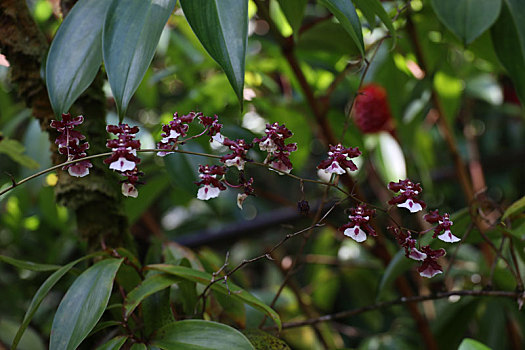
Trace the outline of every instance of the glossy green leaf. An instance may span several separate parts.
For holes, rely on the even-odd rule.
[[[109,82],[115,99],[119,117],[122,120],[126,113],[130,100],[143,78],[152,60],[163,29],[176,4],[176,0],[129,0],[125,1],[113,1],[108,10],[103,30],[102,51]]]
[[[286,18],[288,22],[292,28],[294,35],[298,34],[305,12],[306,6],[309,0],[278,0],[279,5]]]
[[[151,343],[163,349],[178,349],[182,350],[207,349],[249,350],[255,350],[251,343],[242,333],[235,329],[224,324],[210,321],[200,320],[185,320],[172,323],[159,330],[154,336]]]
[[[229,281],[228,282],[228,288],[224,283],[220,282],[214,283],[211,287],[212,290],[223,294],[226,294],[233,298],[240,300],[256,309],[263,312],[271,318],[277,324],[280,329],[281,323],[279,316],[275,311],[248,292]],[[148,269],[156,270],[175,275],[194,282],[207,285],[212,281],[213,277],[211,274],[186,267],[161,264],[156,264],[147,266]]]
[[[518,96],[523,104],[525,101],[525,78],[522,73],[523,68],[525,64],[525,29],[523,25],[523,18],[525,18],[525,6],[520,6],[520,2],[515,0],[505,0],[503,3],[500,16],[491,30],[492,41],[498,58],[502,65],[507,71],[509,76],[514,84]]]
[[[157,274],[149,276],[138,286],[128,294],[125,303],[125,313],[124,315],[127,319],[135,309],[145,298],[178,282],[181,278],[170,275],[164,274]]]
[[[21,143],[15,140],[4,137],[0,143],[0,153],[6,154],[8,156],[14,161],[27,168],[32,169],[39,169],[39,164],[35,160],[28,156],[24,154],[25,148]]]
[[[105,16],[110,0],[80,0],[73,7],[59,28],[50,48],[47,59],[45,72],[46,84],[52,107],[56,116],[67,112],[74,102],[91,83],[95,77],[102,62],[102,46],[101,35]]]
[[[151,295],[142,302],[142,314],[144,322],[144,334],[148,337],[157,330],[175,321],[171,310],[170,299],[170,289],[165,289]],[[152,271],[153,273],[157,273],[156,271]]]
[[[103,254],[99,252],[85,256],[70,263],[60,268],[47,278],[44,282],[39,288],[33,297],[29,306],[25,314],[22,322],[13,341],[12,346],[13,349],[16,349],[17,345],[40,305],[49,292],[53,287],[73,266],[82,261]]]
[[[379,0],[354,0],[356,6],[362,10],[378,16],[379,18],[384,24],[389,31],[395,45],[397,40],[396,31],[393,25],[392,20],[388,14]],[[370,24],[373,25],[373,23]]]
[[[514,214],[522,211],[525,210],[525,196],[523,196],[523,197],[516,201],[511,204],[505,211],[501,219],[502,221]]]
[[[358,16],[354,7],[350,0],[319,0],[320,3],[327,7],[330,11],[337,19],[350,36],[359,49],[362,55],[364,55],[364,45],[361,26]]]
[[[456,35],[466,44],[470,44],[494,23],[498,17],[500,12],[502,0],[431,0],[432,6],[437,16],[444,25]]]
[[[381,278],[378,288],[376,300],[381,300],[386,294],[390,289],[395,280],[412,266],[414,261],[406,257],[404,250],[399,250],[394,256],[386,268]]]
[[[41,264],[35,263],[33,262],[20,260],[9,257],[8,256],[0,255],[0,260],[15,267],[32,271],[36,271],[40,272],[45,271],[55,271],[61,267],[57,265]]]
[[[118,336],[108,341],[96,349],[99,350],[119,350],[124,344],[127,341],[128,337],[126,336]]]
[[[459,350],[490,350],[490,348],[480,342],[470,338],[465,338],[461,343],[458,349]]]
[[[222,67],[242,106],[245,68],[245,60],[248,32],[248,0],[181,0],[181,6],[184,12],[186,18],[195,34],[203,46],[212,58]]]
[[[76,349],[89,333],[95,326],[102,315],[108,303],[111,293],[115,276],[123,260],[124,259],[106,259],[97,263],[82,273],[73,283],[63,298],[58,308],[53,321],[50,340],[50,350],[61,349]]]
[[[148,349],[146,345],[142,343],[136,343],[131,346],[130,350],[146,350]]]

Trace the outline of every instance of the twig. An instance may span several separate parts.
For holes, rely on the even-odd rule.
[[[367,306],[326,315],[301,321],[291,322],[286,322],[282,324],[282,328],[286,329],[310,325],[354,316],[366,312],[390,307],[391,306],[410,303],[417,303],[430,300],[437,300],[447,298],[451,296],[493,297],[516,298],[518,304],[523,302],[525,300],[525,296],[523,292],[513,291],[498,291],[482,290],[478,291],[470,290],[459,290],[457,291],[442,292],[428,295],[424,295],[409,297],[404,297]],[[275,329],[275,326],[268,326],[264,329]]]

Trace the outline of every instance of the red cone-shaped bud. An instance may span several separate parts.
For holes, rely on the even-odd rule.
[[[379,85],[372,83],[362,87],[359,91],[354,106],[353,115],[355,123],[359,130],[363,133],[375,133],[381,131],[393,131],[392,118],[389,104],[388,103],[386,90]]]

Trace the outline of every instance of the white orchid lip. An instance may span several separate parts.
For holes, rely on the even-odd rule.
[[[330,165],[330,166],[325,169],[324,168],[325,173],[335,173],[339,175],[346,173],[346,171],[341,167],[337,161],[333,161]]]
[[[452,233],[448,228],[444,233],[438,236],[437,238],[445,242],[452,243],[459,242],[461,239],[452,234]]]
[[[220,193],[220,189],[210,185],[205,185],[202,187],[200,187],[197,193],[197,198],[201,200],[207,200],[218,197]]]
[[[420,272],[420,275],[424,277],[431,278],[438,274],[444,273],[443,272],[443,271],[436,269],[430,266],[429,265],[426,269]]]
[[[359,226],[356,226],[352,228],[348,228],[344,231],[344,235],[349,237],[360,243],[361,242],[365,241],[367,239],[367,235],[366,234]]]
[[[422,204],[420,204],[416,202],[411,199],[407,199],[404,203],[397,204],[398,207],[407,209],[412,213],[418,212],[422,210],[423,209],[421,205]]]

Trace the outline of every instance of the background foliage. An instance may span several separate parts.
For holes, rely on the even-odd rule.
[[[107,287],[97,291],[93,319],[80,322],[88,330],[65,336],[70,348],[93,348],[109,341],[130,348],[147,339],[149,347],[173,348],[177,342],[193,341],[177,337],[197,328],[206,329],[211,344],[218,338],[231,341],[230,347],[248,348],[246,337],[235,329],[255,329],[261,324],[274,336],[279,318],[285,325],[279,336],[293,349],[342,348],[377,349],[462,348],[483,348],[476,340],[493,349],[523,348],[525,319],[515,300],[508,298],[458,296],[381,308],[299,328],[287,323],[355,309],[393,299],[455,290],[524,292],[521,277],[525,255],[523,208],[525,187],[523,112],[520,101],[525,101],[525,77],[520,73],[525,63],[525,25],[519,21],[525,9],[518,0],[451,1],[439,0],[387,1],[286,0],[254,1],[170,1],[153,26],[144,15],[158,2],[134,0],[132,4],[108,6],[117,21],[129,15],[128,27],[103,30],[102,1],[79,1],[70,12],[72,1],[26,1],[34,26],[52,46],[44,73],[56,116],[70,109],[73,115],[84,113],[91,154],[105,152],[105,125],[123,121],[141,127],[142,148],[152,148],[174,112],[202,111],[206,115],[218,115],[229,139],[262,137],[266,123],[277,122],[292,130],[299,149],[291,155],[295,175],[317,180],[316,166],[324,159],[329,143],[341,142],[347,147],[359,147],[363,154],[352,180],[369,203],[385,208],[391,194],[386,188],[388,182],[408,177],[422,184],[427,207],[451,213],[454,233],[463,239],[458,248],[447,246],[446,273],[429,280],[421,278],[385,229],[391,218],[380,212],[375,221],[380,237],[359,245],[336,231],[346,221],[345,201],[331,212],[322,228],[292,238],[271,254],[273,260],[262,258],[227,276],[230,284],[215,283],[205,306],[199,296],[228,258],[226,271],[273,248],[286,235],[311,226],[318,206],[328,209],[342,196],[319,185],[301,182],[258,167],[247,167],[255,181],[256,197],[249,197],[240,211],[233,190],[207,202],[196,199],[197,166],[211,160],[175,153],[162,159],[151,153],[141,154],[145,185],[140,187],[138,199],[120,197],[118,179],[105,171],[101,159],[95,160],[94,175],[73,183],[63,171],[49,173],[17,187],[0,198],[0,297],[0,348],[9,348],[21,323],[30,324],[18,348],[29,349],[60,348],[55,314],[74,312],[60,303],[76,290],[75,303],[95,296],[88,288],[99,273],[108,280],[95,282]],[[60,162],[45,130],[54,113],[42,118],[35,110],[36,93],[29,93],[18,73],[19,57],[2,32],[0,50],[10,63],[0,66],[0,163],[2,187]],[[395,127],[394,137],[387,133],[363,134],[348,115],[360,85],[372,82],[385,87]],[[94,31],[76,33],[79,43],[64,50],[55,34],[60,24],[74,28],[93,27]],[[389,214],[405,226],[426,229],[422,217],[394,211]],[[183,146],[188,151],[221,154],[206,139],[197,139]],[[245,333],[256,348],[285,346],[254,331]],[[119,251],[106,251],[115,258],[102,260],[85,255],[101,249],[100,238]],[[24,318],[34,294],[49,285],[30,321]],[[100,23],[81,23],[83,6],[91,6]],[[62,75],[81,74],[65,96]],[[0,16],[4,25],[16,6],[6,0]],[[296,208],[299,200],[309,201],[312,215],[302,216]],[[96,227],[97,208],[100,202],[107,206]],[[40,80],[40,73],[27,65],[23,70]],[[5,257],[48,265],[25,265]],[[119,41],[122,32],[130,33],[129,42]],[[216,323],[182,319],[199,317]],[[79,58],[83,70],[72,69]],[[127,327],[139,329],[135,339]],[[254,160],[263,161],[262,155],[252,152]],[[130,72],[123,83],[121,69]],[[228,180],[236,183],[235,174],[228,174]],[[42,58],[36,47],[30,54]]]

